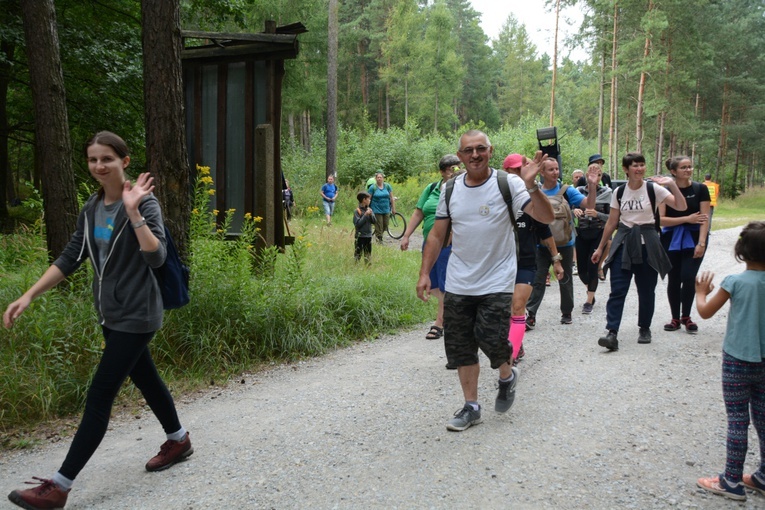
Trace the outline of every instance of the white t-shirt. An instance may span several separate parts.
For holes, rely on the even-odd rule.
[[[618,193],[614,191],[611,198],[611,209],[620,209],[620,222],[630,228],[636,225],[654,224],[655,220],[647,190],[646,182],[643,182],[639,189],[633,191],[627,184],[619,206]],[[671,194],[667,189],[660,185],[654,183],[653,187],[655,191],[656,204],[653,204],[657,207]]]
[[[466,186],[464,173],[456,178],[450,201],[448,215],[445,199],[445,192],[441,194],[435,218],[451,218],[452,236],[452,250],[447,268],[445,290],[455,294],[476,296],[502,292],[513,292],[517,268],[515,239],[508,209],[497,183],[496,170],[492,169],[490,177],[480,186]],[[513,200],[513,210],[521,210],[530,199],[524,183],[520,177],[502,173],[499,178],[507,177]]]

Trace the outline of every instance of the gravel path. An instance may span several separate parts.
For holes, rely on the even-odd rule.
[[[695,488],[696,478],[717,473],[724,468],[726,422],[720,387],[721,342],[727,315],[727,305],[714,319],[699,322],[699,335],[661,330],[669,316],[664,282],[659,281],[653,344],[637,345],[635,286],[628,297],[618,353],[607,353],[595,343],[603,330],[608,283],[599,290],[593,316],[574,314],[574,325],[559,325],[558,290],[551,286],[538,314],[538,329],[528,333],[515,406],[504,416],[493,411],[496,371],[482,371],[478,391],[484,406],[484,423],[461,433],[447,432],[445,422],[463,405],[456,372],[445,370],[442,342],[423,339],[428,325],[358,344],[322,357],[242,376],[225,387],[178,401],[181,419],[190,432],[196,450],[189,460],[161,473],[146,473],[142,466],[165,438],[148,408],[138,417],[116,419],[104,442],[75,484],[67,509],[350,508],[596,508],[765,508],[765,497],[749,493],[748,503],[738,505]],[[0,462],[0,490],[9,492],[33,476],[50,476],[62,462],[69,440],[23,452],[4,454]],[[714,232],[703,268],[716,271],[718,285],[722,275],[744,270],[731,254],[739,229]],[[756,465],[756,437],[751,432],[747,471]],[[576,299],[580,307],[585,289],[577,282]]]

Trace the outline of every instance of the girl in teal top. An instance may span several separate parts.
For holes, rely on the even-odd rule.
[[[726,450],[727,456],[725,472],[715,477],[700,478],[696,484],[704,490],[735,500],[746,501],[745,487],[765,495],[765,404],[765,298],[765,221],[750,222],[743,230],[735,246],[736,259],[747,264],[744,272],[725,277],[719,290],[707,299],[708,294],[713,290],[713,274],[706,270],[697,278],[696,285],[697,310],[703,319],[711,318],[730,298],[731,302],[723,345],[722,362],[722,383],[728,426]],[[760,441],[760,467],[754,474],[743,474],[744,463],[746,456],[750,417]]]

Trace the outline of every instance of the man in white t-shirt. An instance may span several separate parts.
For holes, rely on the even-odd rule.
[[[482,350],[490,360],[492,368],[499,369],[499,390],[495,403],[495,411],[506,412],[513,405],[519,372],[512,365],[512,348],[507,339],[517,264],[514,232],[509,210],[500,190],[498,178],[507,179],[512,198],[513,211],[522,210],[544,224],[553,221],[553,211],[549,201],[534,183],[544,157],[541,151],[521,169],[521,177],[496,171],[488,166],[493,150],[487,134],[473,129],[460,137],[458,156],[468,171],[455,178],[450,200],[446,203],[446,193],[441,194],[434,225],[426,241],[417,289],[418,298],[427,300],[430,289],[429,273],[451,228],[452,250],[447,269],[444,299],[444,341],[448,364],[456,367],[466,403],[447,424],[447,430],[461,431],[482,421],[478,395],[479,362],[478,349]]]
[[[666,176],[655,176],[650,178],[650,183],[645,181],[646,165],[644,155],[637,153],[628,153],[623,157],[622,164],[628,180],[626,184],[614,190],[611,201],[609,218],[605,226],[601,240],[591,259],[595,265],[599,262],[605,246],[618,225],[618,231],[611,244],[610,250],[603,267],[610,267],[611,289],[606,307],[606,335],[598,339],[599,345],[611,351],[619,350],[617,336],[630,283],[634,277],[638,295],[638,325],[639,329],[638,344],[648,344],[653,340],[650,329],[655,307],[655,290],[659,273],[663,278],[672,266],[660,240],[656,225],[657,205],[664,203],[677,210],[685,210],[687,206],[685,199],[674,180]]]

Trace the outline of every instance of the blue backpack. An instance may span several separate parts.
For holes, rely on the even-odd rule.
[[[169,231],[165,225],[166,249],[166,259],[162,266],[152,269],[159,285],[163,301],[163,308],[166,310],[176,309],[188,304],[190,300],[189,291],[189,284],[190,270],[181,260],[175,246]]]

